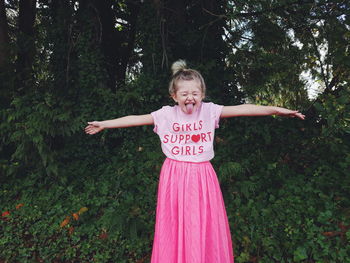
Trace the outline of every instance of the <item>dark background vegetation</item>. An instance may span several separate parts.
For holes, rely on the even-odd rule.
[[[83,134],[87,121],[109,119],[132,114],[145,114],[171,103],[167,91],[171,63],[179,58],[186,59],[191,67],[198,69],[207,81],[209,100],[219,104],[232,105],[248,102],[263,105],[275,105],[301,110],[306,116],[306,121],[271,117],[243,117],[223,120],[216,136],[216,156],[213,162],[221,184],[231,228],[236,263],[307,262],[313,263],[350,262],[349,140],[350,8],[348,1],[270,0],[225,1],[219,0],[119,0],[0,0],[0,7],[0,236],[0,262],[149,262],[153,237],[158,176],[163,159],[158,140],[151,127],[143,127],[109,130],[93,136]],[[299,76],[308,71],[310,80],[321,88],[313,98],[308,97],[306,81]]]

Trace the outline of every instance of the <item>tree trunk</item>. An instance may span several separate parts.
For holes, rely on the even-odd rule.
[[[125,36],[125,46],[122,42],[121,49],[120,63],[118,63],[117,72],[117,85],[120,84],[124,84],[126,76],[126,71],[129,64],[130,59],[133,53],[134,48],[136,31],[137,25],[137,21],[139,13],[140,8],[139,4],[136,4],[131,2],[128,6],[129,12],[130,10],[130,15],[128,16],[128,20],[129,26]]]
[[[29,86],[32,81],[32,67],[34,59],[35,52],[34,31],[34,26],[36,11],[36,0],[20,0],[19,5],[19,17],[18,26],[19,30],[18,37],[18,52],[17,56],[16,67],[18,78],[19,83],[18,88],[19,93],[22,94],[27,86]]]
[[[94,0],[94,7],[98,10],[99,20],[98,20],[101,24],[102,33],[101,44],[106,63],[106,67],[109,77],[109,84],[113,92],[115,92],[117,86],[124,84],[125,80],[127,67],[134,48],[136,29],[136,24],[139,11],[139,4],[133,3],[127,3],[127,14],[124,13],[125,11],[118,10],[118,7],[112,8],[114,1],[108,0],[100,1],[102,0]],[[121,17],[115,12],[122,12],[123,19],[126,20],[127,25],[120,31],[116,29],[115,24],[116,18]]]
[[[0,0],[0,71],[4,71],[3,70],[6,66],[9,59],[9,55],[8,48],[9,42],[8,27],[6,14],[5,5],[5,0]]]

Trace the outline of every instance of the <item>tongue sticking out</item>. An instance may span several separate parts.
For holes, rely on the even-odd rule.
[[[188,114],[191,114],[193,110],[193,104],[191,103],[187,104],[186,105],[186,109]]]

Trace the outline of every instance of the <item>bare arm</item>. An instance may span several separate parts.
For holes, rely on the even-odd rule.
[[[144,115],[131,115],[115,119],[102,121],[98,121],[88,122],[88,126],[84,129],[87,134],[95,134],[105,129],[114,128],[119,128],[130,127],[135,126],[150,125],[154,124],[153,118],[151,114],[148,114]]]
[[[293,117],[297,117],[301,119],[305,119],[305,116],[297,111],[291,110],[284,108],[272,106],[262,106],[250,104],[241,104],[243,105],[231,106],[224,106],[222,112],[220,116],[222,118],[234,117],[239,116],[260,116],[275,115]]]

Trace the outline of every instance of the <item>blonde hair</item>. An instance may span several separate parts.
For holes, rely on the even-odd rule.
[[[172,77],[169,84],[169,92],[172,97],[176,92],[176,85],[179,80],[198,80],[200,83],[201,89],[203,94],[203,98],[205,96],[206,86],[203,78],[201,74],[196,70],[187,68],[187,63],[183,60],[179,60],[175,62],[174,62],[171,67],[172,73]]]

